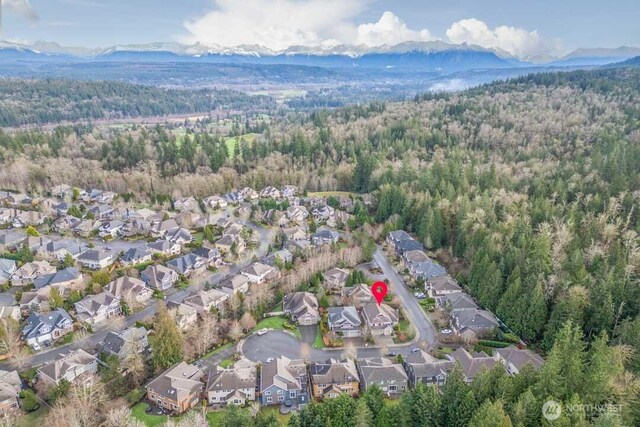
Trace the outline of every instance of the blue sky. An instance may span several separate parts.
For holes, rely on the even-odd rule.
[[[467,42],[489,47],[496,47],[520,56],[563,53],[579,47],[616,47],[622,45],[640,46],[640,0],[540,0],[534,1],[512,0],[456,0],[440,1],[418,0],[115,0],[3,0],[3,39],[32,42],[39,40],[54,41],[63,45],[90,47],[168,41],[213,45],[262,44],[277,50],[291,45],[348,44],[382,45],[411,40],[442,40],[456,43]]]

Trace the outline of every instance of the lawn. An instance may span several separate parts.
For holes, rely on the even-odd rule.
[[[266,414],[273,413],[278,421],[278,425],[283,426],[287,425],[291,416],[290,414],[284,415],[280,414],[279,407],[262,407],[261,412]],[[208,423],[211,427],[220,425],[224,412],[225,410],[209,411],[206,416]],[[241,411],[249,411],[249,408],[242,408]]]
[[[133,407],[131,411],[133,417],[142,422],[149,427],[160,426],[164,424],[168,420],[168,416],[164,415],[152,415],[145,412],[149,405],[144,402],[140,402]]]
[[[227,358],[219,363],[218,366],[222,368],[227,368],[233,365],[234,364],[234,360],[230,358]]]
[[[285,330],[293,333],[296,337],[301,338],[301,334],[298,328],[294,325],[290,323],[287,319],[279,316],[275,316],[264,319],[258,323],[254,331],[257,331],[264,328],[270,329],[281,330]],[[285,326],[289,324],[289,327]]]
[[[223,345],[209,352],[202,356],[201,355],[201,359],[205,359],[211,356],[219,353],[234,345],[233,341]]]
[[[321,331],[320,332],[320,328],[319,327],[313,344],[313,348],[320,349],[324,348],[324,343]]]

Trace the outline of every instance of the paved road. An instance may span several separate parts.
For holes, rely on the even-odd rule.
[[[436,330],[424,311],[411,291],[405,284],[402,278],[396,272],[379,245],[374,255],[374,259],[383,272],[385,277],[389,280],[390,290],[400,298],[401,304],[411,321],[417,331],[419,342],[425,341],[429,346],[434,347],[436,343]]]

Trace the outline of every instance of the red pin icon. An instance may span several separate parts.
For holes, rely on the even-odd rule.
[[[385,282],[379,281],[374,283],[371,287],[371,291],[379,306],[381,304],[387,294],[388,290],[387,284]]]

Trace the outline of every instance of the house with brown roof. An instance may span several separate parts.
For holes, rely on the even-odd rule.
[[[6,414],[19,408],[19,402],[18,398],[21,391],[22,382],[16,370],[8,371],[0,369],[0,414]]]
[[[345,269],[337,268],[333,268],[323,273],[324,282],[324,286],[327,290],[340,292],[344,287],[346,283],[347,279],[349,275],[349,271]]]
[[[166,305],[167,310],[171,314],[179,328],[184,331],[197,323],[198,315],[197,309],[184,303],[168,301]]]
[[[107,284],[105,289],[115,296],[116,298],[129,303],[134,302],[140,304],[144,303],[150,299],[153,293],[153,292],[142,280],[127,276],[123,276]]]
[[[11,282],[12,286],[23,286],[34,282],[38,278],[56,272],[56,268],[46,261],[33,261],[26,263],[14,272],[11,277]]]
[[[104,291],[95,295],[88,295],[78,302],[74,304],[77,314],[76,316],[79,321],[95,324],[117,315],[121,314],[121,300],[108,291]]]
[[[462,288],[455,279],[448,275],[431,278],[425,282],[425,290],[430,297],[434,298],[463,292]]]
[[[235,294],[237,292],[244,294],[248,292],[250,283],[248,278],[245,275],[239,274],[225,278],[221,282],[221,290],[231,295]]]
[[[333,398],[337,397],[341,394],[347,394],[351,396],[357,396],[359,392],[359,385],[360,379],[354,361],[350,359],[345,359],[340,361],[336,359],[330,359],[324,362],[320,362],[312,363],[309,368],[312,387],[312,393],[314,397],[319,399],[326,398]]]
[[[202,316],[206,313],[210,313],[212,308],[221,309],[225,301],[229,298],[229,294],[216,289],[211,289],[207,291],[203,290],[194,293],[184,299],[184,304],[195,308],[199,315]]]
[[[148,399],[158,406],[174,413],[182,413],[198,405],[200,401],[200,397],[205,384],[201,381],[205,375],[197,366],[188,364],[183,361],[170,368],[148,383],[146,387]]]
[[[373,295],[371,291],[371,287],[367,284],[359,284],[351,288],[345,288],[345,295],[349,298],[353,305],[359,307],[364,304],[373,302],[374,300]]]

